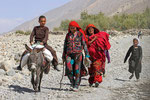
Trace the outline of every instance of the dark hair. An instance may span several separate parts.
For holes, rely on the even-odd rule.
[[[88,30],[90,29],[88,27],[87,31],[86,31],[88,36],[92,36],[91,35]],[[92,28],[94,29],[94,34],[96,34],[96,30],[93,26]]]
[[[39,21],[43,18],[47,19],[46,18],[46,17],[42,15],[39,17]]]
[[[135,41],[139,41],[138,42],[140,41],[136,38],[135,39],[134,37],[133,42]]]

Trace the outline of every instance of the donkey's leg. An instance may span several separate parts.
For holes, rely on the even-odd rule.
[[[36,85],[35,91],[38,92],[39,82],[40,84],[40,78],[41,70],[42,69],[38,68],[36,74],[36,80],[35,87]]]
[[[43,70],[40,75],[40,80],[38,88],[39,93],[41,90],[41,82],[43,75]]]
[[[31,78],[31,82],[33,86],[34,83],[34,75],[32,73]]]
[[[34,79],[35,75],[34,76],[35,72],[32,71],[31,80],[32,85],[34,90],[35,90],[35,83]]]

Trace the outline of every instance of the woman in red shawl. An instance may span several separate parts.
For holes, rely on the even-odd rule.
[[[109,39],[108,41],[109,36],[108,34],[104,32],[100,32],[93,24],[89,24],[86,29],[85,32],[86,36],[88,40],[88,50],[90,55],[90,59],[92,63],[89,69],[89,73],[90,77],[89,78],[89,83],[91,87],[95,82],[95,86],[97,87],[100,85],[98,84],[102,82],[102,75],[104,70],[105,62],[105,50],[109,50],[111,46],[110,47]]]
[[[66,67],[66,74],[68,77],[70,81],[71,85],[70,89],[74,91],[78,91],[79,85],[80,85],[81,77],[81,69],[83,58],[82,50],[84,49],[85,55],[85,61],[88,61],[89,55],[86,43],[85,44],[85,39],[83,35],[84,34],[82,30],[79,26],[75,21],[71,21],[69,25],[68,33],[67,33],[64,44],[63,56],[62,57],[64,63],[65,61]]]

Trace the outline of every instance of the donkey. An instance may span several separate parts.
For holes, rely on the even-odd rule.
[[[26,45],[25,46],[26,50],[30,53],[30,55],[28,59],[27,64],[29,71],[31,71],[31,82],[33,86],[33,88],[35,91],[36,92],[40,92],[41,90],[40,85],[41,87],[41,81],[43,76],[43,72],[46,74],[48,74],[50,70],[50,63],[48,63],[48,62],[44,56],[43,54],[43,50],[44,48],[37,49],[37,48],[32,49]]]

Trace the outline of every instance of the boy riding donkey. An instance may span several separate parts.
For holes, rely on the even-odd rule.
[[[45,49],[44,49],[43,53],[49,63],[51,59],[51,53],[53,57],[52,63],[54,67],[55,70],[60,71],[57,67],[58,63],[57,54],[56,56],[56,52],[55,49],[54,51],[52,47],[47,44],[48,37],[49,31],[48,27],[45,26],[46,22],[46,18],[45,16],[41,16],[39,17],[39,21],[40,25],[39,26],[35,26],[30,36],[30,43],[32,47],[35,43],[36,44],[44,45]],[[19,66],[17,68],[18,70],[22,70],[22,69],[27,63],[28,58],[30,54],[26,51],[25,50],[23,54],[22,54]],[[33,43],[33,38],[35,38],[34,41]]]

